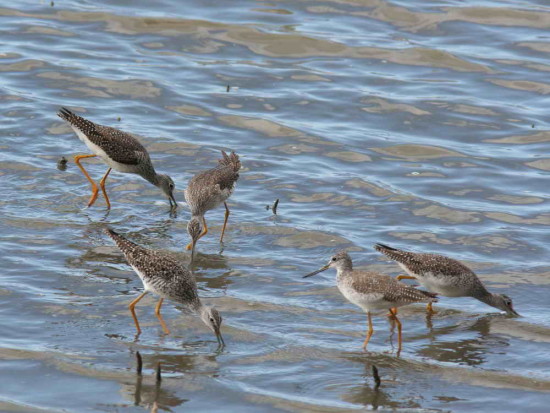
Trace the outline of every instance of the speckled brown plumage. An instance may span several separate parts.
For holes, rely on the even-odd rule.
[[[344,297],[352,303],[362,308],[367,314],[369,328],[363,346],[365,350],[373,333],[373,327],[371,317],[371,312],[388,309],[392,318],[398,326],[398,352],[400,351],[402,342],[401,323],[397,317],[397,312],[396,308],[415,303],[430,303],[437,302],[436,294],[416,289],[398,281],[392,277],[371,271],[354,270],[351,258],[346,251],[340,251],[332,257],[327,264],[318,270],[304,276],[309,277],[333,267],[337,270],[337,286]]]
[[[398,263],[400,267],[408,273],[409,277],[401,276],[397,278],[414,278],[429,291],[448,297],[473,297],[487,304],[504,311],[511,315],[518,315],[513,308],[512,300],[507,295],[490,293],[472,270],[457,260],[442,255],[423,253],[417,253],[400,250],[380,243],[375,245],[375,249]],[[428,310],[431,311],[431,305]]]
[[[222,157],[217,167],[201,172],[192,177],[185,192],[185,197],[193,216],[202,216],[209,210],[213,209],[229,198],[239,177],[239,171],[241,167],[241,163],[237,154],[233,151],[229,156],[226,152],[222,151]]]
[[[195,278],[191,272],[180,265],[176,260],[164,253],[142,247],[128,240],[111,229],[106,229],[105,232],[112,238],[123,253],[127,261],[140,277],[146,290],[149,290],[161,296],[189,306],[194,309],[198,308],[201,305],[197,290]]]
[[[57,115],[70,124],[70,125],[79,130],[94,144],[98,146],[113,160],[119,163],[130,165],[137,165],[141,163],[151,163],[147,150],[143,146],[136,138],[129,134],[120,130],[110,127],[96,124],[76,114],[65,108],[61,108]]]

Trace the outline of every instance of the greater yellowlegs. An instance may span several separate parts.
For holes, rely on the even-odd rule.
[[[171,207],[178,207],[173,195],[175,185],[169,175],[157,174],[147,151],[136,138],[127,133],[111,127],[96,124],[76,114],[65,108],[61,108],[57,115],[70,124],[80,140],[94,153],[87,155],[79,155],[74,157],[75,162],[92,186],[92,194],[87,206],[92,207],[98,196],[98,188],[95,182],[80,163],[81,159],[99,156],[109,167],[99,184],[106,200],[107,208],[110,208],[110,202],[105,189],[105,182],[112,169],[120,172],[137,174],[162,190],[168,197]]]
[[[400,275],[396,279],[415,279],[430,292],[449,297],[473,297],[489,305],[504,311],[510,315],[519,315],[514,309],[511,298],[506,295],[490,293],[472,270],[457,260],[441,255],[422,253],[415,253],[396,249],[380,243],[375,245],[375,249],[395,261],[409,275]],[[427,307],[428,313],[435,313],[430,302]]]
[[[164,299],[167,298],[184,305],[194,312],[200,315],[201,320],[215,333],[220,346],[225,346],[220,330],[222,322],[222,317],[214,307],[204,306],[199,298],[195,279],[193,274],[188,270],[182,267],[177,261],[161,252],[142,247],[128,240],[107,227],[104,231],[112,238],[123,253],[127,261],[141,279],[145,291],[129,304],[129,308],[136,326],[137,334],[142,332],[135,311],[135,306],[149,291],[161,297],[155,308],[155,313],[161,324],[163,330],[166,334],[170,333],[161,315],[160,310]]]
[[[374,272],[353,270],[351,257],[344,251],[340,251],[331,258],[327,264],[318,270],[303,276],[303,278],[309,277],[331,268],[335,268],[337,272],[337,287],[348,301],[360,307],[367,313],[368,323],[368,330],[363,346],[365,352],[373,331],[371,312],[388,309],[398,328],[398,353],[401,349],[402,343],[401,323],[398,318],[395,308],[415,303],[426,302],[437,302],[435,294],[416,289],[398,281],[392,277]]]
[[[207,234],[208,230],[204,215],[208,211],[215,208],[222,203],[225,205],[225,215],[224,222],[220,238],[220,242],[222,242],[226,226],[230,211],[225,201],[230,197],[234,190],[236,182],[239,177],[239,171],[241,167],[241,163],[237,154],[233,151],[229,156],[225,151],[221,151],[223,156],[217,167],[199,173],[192,177],[185,192],[185,198],[191,210],[192,217],[197,218],[202,225],[202,232],[200,238]],[[191,249],[193,244],[189,243],[186,248]]]

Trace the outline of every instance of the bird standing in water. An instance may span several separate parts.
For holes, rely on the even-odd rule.
[[[191,210],[192,218],[197,219],[202,231],[199,238],[201,238],[208,233],[208,229],[204,215],[208,211],[215,208],[222,203],[225,205],[225,215],[224,222],[219,242],[223,242],[223,238],[230,212],[228,207],[226,201],[232,194],[239,176],[239,171],[241,167],[241,163],[237,154],[233,151],[228,155],[225,151],[221,151],[222,157],[217,167],[201,172],[192,177],[185,192],[185,198]],[[186,248],[191,249],[195,244],[191,241]],[[189,235],[193,238],[192,234]]]
[[[397,249],[378,243],[374,248],[396,262],[409,275],[399,275],[396,279],[412,279],[416,280],[429,291],[446,297],[473,297],[489,305],[504,311],[509,315],[520,315],[514,310],[511,298],[506,295],[490,293],[472,270],[457,260],[441,255],[409,252]],[[427,310],[430,314],[434,314],[432,303],[428,303]]]
[[[222,317],[214,307],[204,306],[199,297],[195,277],[190,271],[184,268],[172,258],[160,252],[142,247],[128,240],[109,228],[104,231],[112,238],[123,253],[127,261],[141,279],[145,291],[128,305],[139,335],[141,330],[135,311],[135,306],[149,291],[161,297],[155,308],[155,313],[165,333],[169,335],[170,331],[161,316],[160,310],[164,299],[167,298],[179,303],[183,304],[196,313],[200,315],[201,320],[215,333],[220,347],[225,345],[220,329],[222,322]]]
[[[397,315],[395,308],[419,302],[437,302],[435,294],[416,289],[398,281],[392,277],[374,272],[353,270],[351,257],[344,251],[340,251],[331,258],[327,264],[318,270],[303,276],[303,278],[310,277],[330,268],[335,268],[337,272],[337,287],[348,301],[360,307],[367,313],[368,323],[368,330],[363,346],[364,352],[373,333],[373,328],[371,316],[371,312],[388,309],[398,328],[398,355],[401,350],[402,344],[402,327]]]
[[[67,122],[79,137],[93,153],[88,155],[78,155],[74,157],[75,163],[86,177],[92,186],[92,194],[88,203],[88,208],[94,204],[98,196],[98,186],[80,163],[81,159],[99,156],[109,167],[99,184],[106,201],[107,207],[109,210],[111,205],[105,189],[105,182],[112,169],[124,173],[131,173],[139,175],[162,190],[168,197],[171,207],[176,209],[177,205],[173,193],[175,186],[169,175],[157,174],[147,151],[136,138],[127,133],[111,127],[96,124],[76,114],[65,108],[61,108],[57,115]]]

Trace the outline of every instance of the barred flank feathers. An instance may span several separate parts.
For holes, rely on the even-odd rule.
[[[378,243],[373,247],[378,251],[385,255],[389,258],[398,262],[402,262],[408,258],[413,255],[409,252],[403,251],[393,248],[383,244]]]
[[[82,117],[77,115],[66,108],[62,107],[58,113],[58,116],[62,119],[66,121],[72,126],[83,132],[87,136],[91,133],[95,132],[96,128],[95,124],[88,120]]]
[[[241,163],[239,159],[239,156],[233,151],[232,151],[229,156],[225,151],[221,151],[223,158],[224,159],[219,160],[219,164],[225,166],[231,166],[235,173],[239,171],[241,167]]]
[[[121,251],[125,254],[130,253],[133,249],[138,248],[143,248],[128,240],[120,235],[116,232],[109,228],[104,228],[104,232],[112,238]]]

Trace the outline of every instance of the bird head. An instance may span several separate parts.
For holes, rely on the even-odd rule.
[[[512,300],[510,297],[504,294],[493,294],[493,303],[495,307],[506,312],[509,315],[519,316],[519,314],[514,310]]]
[[[201,223],[199,219],[194,217],[187,223],[187,231],[191,239],[191,263],[194,260],[195,248],[197,242],[202,232],[202,227]]]
[[[317,270],[302,277],[303,278],[310,277],[326,270],[330,268],[342,269],[342,270],[347,268],[351,269],[351,258],[346,251],[342,250],[337,253],[331,257],[327,264]]]
[[[225,344],[220,330],[222,322],[222,317],[218,311],[214,307],[204,306],[201,310],[200,316],[202,321],[215,333],[217,339],[220,346],[224,348]]]
[[[174,208],[177,207],[177,203],[173,195],[175,189],[175,185],[173,181],[170,176],[163,174],[159,174],[157,180],[158,178],[158,187],[169,197],[170,206]]]

